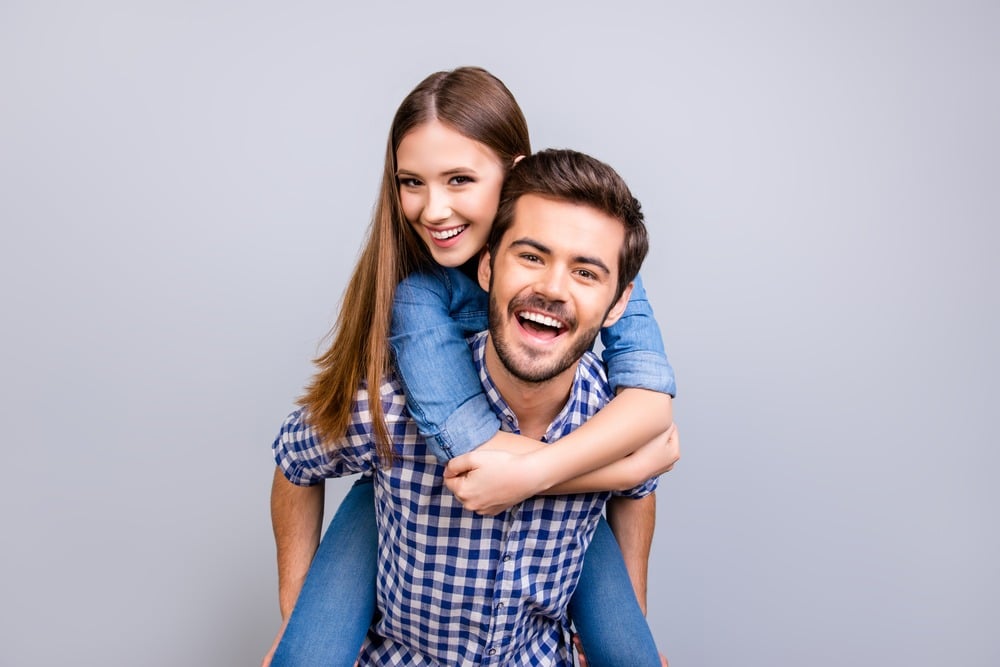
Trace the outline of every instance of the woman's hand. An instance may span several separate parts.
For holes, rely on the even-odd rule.
[[[630,489],[653,477],[671,470],[680,457],[679,434],[675,425],[638,449],[633,453],[598,470],[551,487],[551,472],[531,457],[546,445],[536,441],[536,447],[524,447],[517,450],[494,448],[487,445],[451,460],[445,469],[444,480],[446,485],[467,510],[490,516],[498,514],[529,497],[544,493],[574,493]]]
[[[488,516],[496,515],[543,490],[540,471],[529,463],[528,454],[516,454],[505,450],[480,448],[451,460],[446,467],[444,477],[445,484],[466,509]]]

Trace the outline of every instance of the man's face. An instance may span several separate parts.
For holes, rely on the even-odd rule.
[[[575,364],[586,350],[590,349],[599,330],[617,320],[627,303],[631,285],[616,302],[619,251],[624,243],[625,231],[621,222],[591,207],[549,199],[536,195],[524,195],[516,202],[512,224],[505,234],[494,257],[485,252],[479,267],[479,284],[490,291],[489,331],[498,357],[509,372],[519,380],[536,383],[549,380],[564,372],[575,372]]]

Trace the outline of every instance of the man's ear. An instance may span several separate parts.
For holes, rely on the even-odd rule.
[[[608,327],[618,321],[624,312],[630,298],[634,283],[630,282],[624,290],[621,296],[611,307],[603,323],[603,327]]]
[[[485,291],[489,291],[491,273],[490,262],[490,253],[488,249],[482,252],[480,256],[478,271],[478,279],[480,287]]]

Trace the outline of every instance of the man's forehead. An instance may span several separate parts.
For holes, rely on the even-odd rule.
[[[525,194],[515,202],[511,224],[504,236],[503,245],[509,245],[520,239],[529,238],[546,246],[588,256],[600,256],[613,269],[617,268],[617,259],[625,238],[624,224],[619,220],[590,205],[541,196],[536,194]]]

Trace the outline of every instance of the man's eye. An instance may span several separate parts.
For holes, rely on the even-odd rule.
[[[540,261],[540,257],[534,254],[524,253],[520,255],[522,259],[529,262],[536,262]]]
[[[584,269],[580,269],[577,273],[583,278],[587,280],[594,280],[598,277],[594,272]]]

